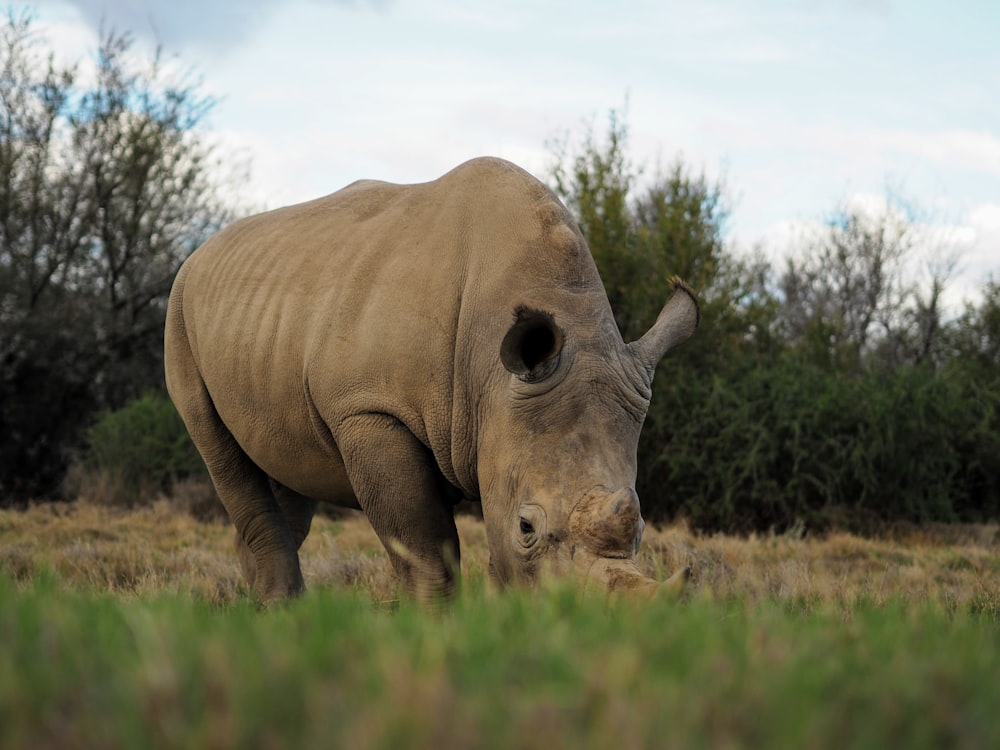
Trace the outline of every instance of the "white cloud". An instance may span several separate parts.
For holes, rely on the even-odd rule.
[[[933,274],[949,268],[943,298],[944,309],[950,314],[958,314],[965,302],[978,302],[983,288],[989,278],[1000,281],[1000,203],[983,203],[967,211],[958,222],[914,221],[911,225],[912,248],[905,269],[906,276],[915,283],[926,285]],[[789,258],[800,258],[826,232],[826,224],[814,219],[777,220],[760,233],[737,236],[734,240],[736,250],[743,253],[755,247],[761,250],[777,272],[781,272]],[[882,215],[889,211],[903,218],[901,213],[890,204],[884,196],[870,193],[855,193],[844,199],[843,205],[874,217]]]
[[[93,30],[103,27],[135,34],[153,45],[162,43],[169,50],[193,47],[213,55],[229,51],[245,41],[253,32],[266,24],[279,10],[286,9],[291,3],[276,3],[269,0],[173,0],[169,4],[152,0],[60,0],[59,5],[74,8],[81,20]],[[352,7],[355,3],[350,0],[310,0],[315,5]],[[370,4],[378,9],[388,4],[380,0],[371,0]]]
[[[956,129],[934,132],[895,130],[877,130],[873,132],[873,141],[882,149],[899,151],[929,160],[941,165],[985,172],[1000,177],[1000,137],[986,131]]]
[[[966,223],[971,231],[961,263],[966,269],[965,273],[982,284],[990,275],[1000,283],[1000,203],[984,203],[968,212]]]
[[[60,62],[67,63],[75,61],[92,52],[98,40],[98,35],[96,31],[82,24],[71,12],[48,20],[39,21],[38,23]]]
[[[989,203],[978,206],[969,212],[969,219],[972,224],[987,233],[1000,233],[1000,204],[994,203]]]

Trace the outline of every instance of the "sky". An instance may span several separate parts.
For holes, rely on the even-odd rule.
[[[972,296],[989,276],[1000,279],[1000,3],[993,0],[702,0],[576,0],[570,3],[529,0],[235,0],[41,0],[29,7],[69,60],[90,55],[101,26],[131,31],[140,47],[156,47],[202,76],[203,90],[219,99],[206,124],[225,149],[252,164],[247,192],[257,206],[274,207],[325,195],[361,177],[411,183],[433,179],[467,159],[486,154],[509,158],[545,180],[554,160],[552,142],[579,143],[590,129],[603,136],[611,109],[619,112],[629,128],[629,155],[651,175],[679,157],[695,171],[724,182],[731,207],[725,238],[741,252],[757,246],[777,259],[842,203],[876,209],[891,191],[916,207],[930,256],[959,254],[951,285],[951,304]]]

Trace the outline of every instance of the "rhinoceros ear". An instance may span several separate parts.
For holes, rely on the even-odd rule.
[[[538,382],[552,374],[557,367],[564,340],[563,333],[549,313],[520,306],[515,313],[516,319],[504,338],[500,348],[500,358],[505,368],[524,382]]]
[[[664,306],[652,328],[637,341],[629,344],[629,348],[651,376],[659,360],[669,351],[687,340],[694,332],[700,322],[700,312],[698,302],[692,289],[678,277],[673,277],[670,282],[674,293]]]

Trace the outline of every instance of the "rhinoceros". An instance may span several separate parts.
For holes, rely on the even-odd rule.
[[[607,591],[652,591],[658,584],[641,573],[635,561],[644,527],[635,486],[638,437],[649,403],[654,369],[664,354],[691,336],[700,321],[695,294],[680,279],[651,329],[636,342],[624,344],[587,244],[567,209],[544,184],[514,164],[495,158],[477,158],[428,183],[406,185],[364,179],[323,198],[238,220],[207,241],[182,266],[171,289],[165,333],[165,369],[168,389],[236,529],[237,551],[248,586],[265,603],[296,595],[304,589],[298,554],[319,501],[362,510],[385,547],[402,588],[418,598],[448,596],[455,586],[460,553],[453,508],[463,498],[480,502],[490,551],[490,576],[501,585],[552,576],[570,577]],[[673,589],[683,570],[665,584]]]

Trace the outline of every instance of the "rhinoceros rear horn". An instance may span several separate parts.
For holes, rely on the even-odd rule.
[[[661,311],[651,329],[637,341],[629,344],[629,348],[651,376],[659,360],[668,352],[688,339],[694,332],[700,322],[700,312],[698,303],[694,293],[689,286],[677,277],[673,277],[670,282],[674,292]]]
[[[524,382],[536,382],[544,379],[553,373],[558,365],[564,339],[563,333],[549,313],[520,306],[515,313],[516,319],[503,340],[500,350],[500,358],[505,368]]]

